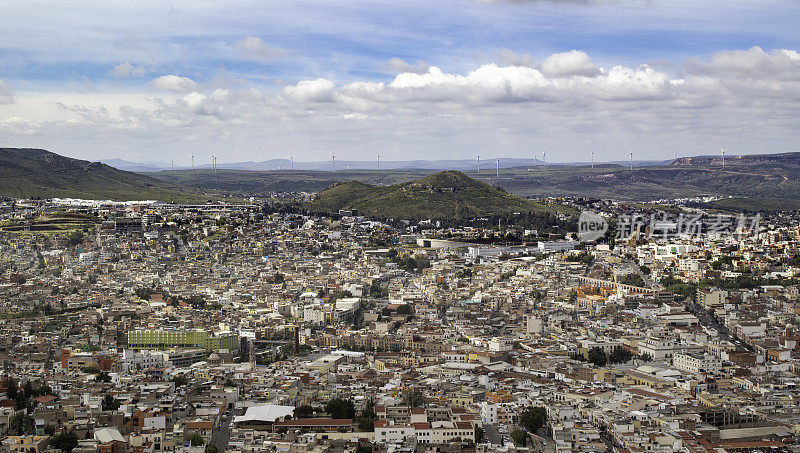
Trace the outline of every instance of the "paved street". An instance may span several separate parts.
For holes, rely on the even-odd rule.
[[[484,428],[486,439],[488,441],[495,446],[499,446],[501,443],[501,439],[502,435],[498,431],[496,426],[486,424],[483,426]]]
[[[728,328],[717,321],[709,312],[699,305],[694,303],[687,304],[688,310],[697,317],[702,325],[706,327],[715,329],[722,340],[730,341],[738,347],[744,349],[752,350],[752,346],[748,345],[734,335],[729,332]]]
[[[214,445],[219,453],[224,452],[230,438],[232,421],[235,416],[236,410],[229,410],[226,414],[227,416],[218,427],[215,428],[212,434],[210,445]]]

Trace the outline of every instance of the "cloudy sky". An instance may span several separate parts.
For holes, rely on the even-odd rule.
[[[202,161],[214,153],[224,162],[293,157],[299,161],[326,160],[334,149],[338,159],[372,160],[378,151],[385,160],[491,157],[531,157],[547,149],[548,161],[586,161],[593,150],[597,160],[627,159],[629,147],[640,160],[715,153],[724,145],[730,154],[800,151],[800,41],[798,1],[567,0],[237,1],[48,1],[0,2],[0,146],[42,147],[66,155],[93,160],[117,157],[133,161],[190,162],[192,152]]]

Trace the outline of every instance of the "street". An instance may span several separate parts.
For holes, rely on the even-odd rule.
[[[236,410],[229,410],[225,412],[225,418],[218,426],[214,428],[209,445],[213,445],[217,448],[217,452],[221,453],[225,451],[231,435],[231,426]]]
[[[704,327],[712,328],[716,330],[719,334],[720,339],[731,342],[739,348],[746,349],[752,351],[753,347],[745,343],[740,339],[729,332],[728,328],[721,324],[702,307],[695,303],[688,303],[687,307],[690,313],[694,314],[699,320]]]

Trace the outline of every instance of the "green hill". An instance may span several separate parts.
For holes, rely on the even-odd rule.
[[[388,186],[375,186],[356,181],[349,181],[337,183],[320,192],[309,205],[309,209],[325,212],[335,212],[342,209],[357,209],[361,215],[384,218],[427,219],[459,219],[508,214],[515,212],[544,212],[547,208],[542,203],[521,198],[490,185],[473,179],[458,171],[442,171],[414,181]],[[566,207],[551,205],[547,210],[565,212]]]
[[[65,198],[108,199],[120,201],[154,199],[169,202],[203,201],[209,198],[200,189],[180,187],[140,174],[119,170],[104,164],[65,157],[42,149],[0,148],[0,196],[24,198]]]

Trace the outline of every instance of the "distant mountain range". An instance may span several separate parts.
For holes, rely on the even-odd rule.
[[[151,177],[120,170],[104,164],[69,158],[41,149],[0,148],[0,196],[27,198],[76,198],[122,200],[143,200],[154,199],[168,201],[200,201],[208,198],[202,189],[179,187]]]
[[[319,192],[329,186],[345,181],[356,181],[378,187],[402,185],[441,170],[412,167],[467,167],[469,177],[523,198],[562,197],[572,196],[637,201],[712,196],[726,198],[708,205],[728,209],[769,210],[800,209],[800,153],[726,156],[724,166],[721,156],[682,157],[673,161],[650,163],[634,162],[634,169],[627,163],[607,163],[562,165],[546,164],[534,159],[499,159],[499,176],[494,162],[487,162],[478,173],[473,160],[411,161],[380,164],[382,169],[357,169],[341,170],[342,162],[337,163],[337,171],[299,169],[305,164],[294,162],[295,170],[266,170],[225,169],[220,163],[216,172],[206,167],[171,171],[143,172],[162,167],[159,162],[144,162],[140,165],[117,159],[108,161],[122,167],[131,164],[136,173],[118,169],[106,164],[69,158],[39,149],[0,148],[0,195],[16,197],[62,197],[128,200],[153,198],[163,200],[202,200],[224,194],[238,196],[263,196],[275,192]],[[266,163],[241,163],[242,167],[291,167],[289,160],[273,160]],[[362,190],[354,184],[345,189]],[[322,166],[331,163],[320,162],[311,164]]]
[[[478,167],[478,159],[434,160],[385,161],[336,161],[335,165],[330,161],[293,162],[289,159],[273,159],[259,162],[248,161],[242,162],[217,162],[217,170],[281,171],[291,170],[332,171],[383,170],[429,170],[433,171],[450,170],[456,170],[464,172],[474,172]],[[536,158],[495,158],[480,161],[480,169],[489,171],[494,169],[523,168],[547,165],[570,166],[590,165],[590,162],[560,163],[545,163]],[[121,170],[137,172],[153,172],[175,170],[190,170],[192,166],[150,161],[134,162],[116,158],[99,161]],[[658,164],[665,164],[673,161],[632,161],[635,167]],[[212,163],[198,163],[193,169],[213,169]],[[611,164],[629,165],[629,162],[615,161],[604,163]]]
[[[334,166],[332,161],[293,162],[289,159],[271,159],[266,161],[256,162],[252,161],[238,162],[217,162],[217,170],[240,170],[261,171],[298,170],[326,171],[371,170],[381,169],[386,170],[449,170],[472,171],[476,169],[478,164],[477,159],[443,160],[380,161],[376,161],[336,161]],[[106,164],[122,170],[140,172],[149,172],[192,169],[192,166],[180,165],[174,166],[170,163],[148,161],[136,162],[115,158],[100,161]],[[507,158],[480,161],[481,169],[495,169],[498,160],[500,168],[510,168],[534,165],[541,165],[541,161],[537,159]],[[212,163],[197,163],[194,169],[213,169]]]

